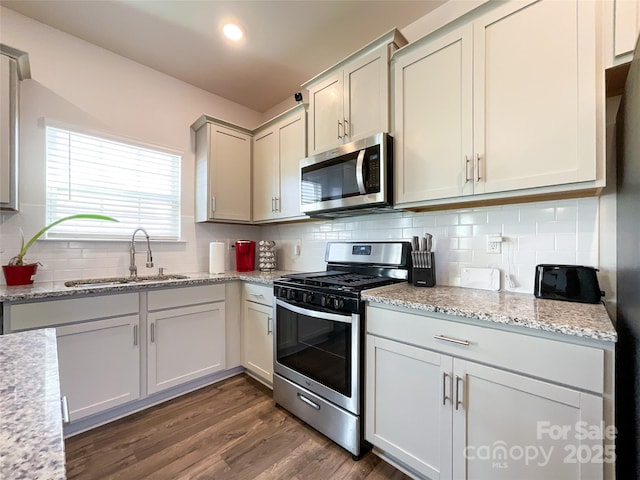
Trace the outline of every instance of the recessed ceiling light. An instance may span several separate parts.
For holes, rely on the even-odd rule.
[[[229,39],[236,42],[242,39],[243,35],[243,30],[237,25],[232,23],[228,23],[223,26],[222,30],[224,35]]]

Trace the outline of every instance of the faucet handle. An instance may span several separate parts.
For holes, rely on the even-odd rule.
[[[158,271],[158,275],[162,276],[163,274],[164,276],[164,267],[159,267]]]
[[[154,265],[155,264],[151,261],[147,261],[149,262],[146,262],[146,267],[148,268],[152,268]]]

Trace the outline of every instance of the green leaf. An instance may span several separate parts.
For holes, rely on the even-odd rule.
[[[76,219],[91,219],[118,222],[118,220],[108,216],[96,214],[74,214],[76,215],[67,216],[53,222],[46,226],[38,232],[24,245],[24,238],[22,238],[21,247],[20,251],[16,257],[13,257],[17,260],[16,264],[22,264],[22,260],[27,251],[33,244],[39,238],[48,230],[64,221]]]

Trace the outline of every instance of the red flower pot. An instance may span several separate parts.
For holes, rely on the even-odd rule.
[[[2,267],[7,286],[28,285],[33,283],[33,277],[36,273],[38,265],[36,262],[32,264],[22,265],[6,265]]]

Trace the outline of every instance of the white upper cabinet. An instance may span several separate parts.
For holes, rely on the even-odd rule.
[[[203,115],[191,128],[196,132],[195,201],[195,218],[197,222],[214,221],[237,222],[251,222],[251,132]]]
[[[257,222],[299,218],[308,218],[300,213],[300,194],[299,161],[306,157],[306,105],[302,104],[284,113],[256,130],[253,139],[253,220]]]
[[[442,199],[461,198],[470,195],[510,192],[507,196],[521,195],[525,189],[556,186],[556,191],[566,189],[566,185],[597,181],[596,78],[596,9],[593,2],[540,0],[524,2],[509,2],[494,8],[466,25],[436,33],[397,53],[393,61],[394,74],[396,177],[396,204],[410,206],[428,203],[443,203]]]
[[[18,211],[19,207],[18,196],[19,129],[20,101],[20,81],[30,78],[30,67],[27,53],[0,43],[0,210]]]
[[[392,30],[332,68],[302,85],[309,90],[309,155],[315,154],[378,132],[389,132],[389,60],[391,52],[407,43],[397,30]]]
[[[605,67],[607,68],[630,62],[640,34],[640,0],[610,0],[604,2],[605,12]]]

